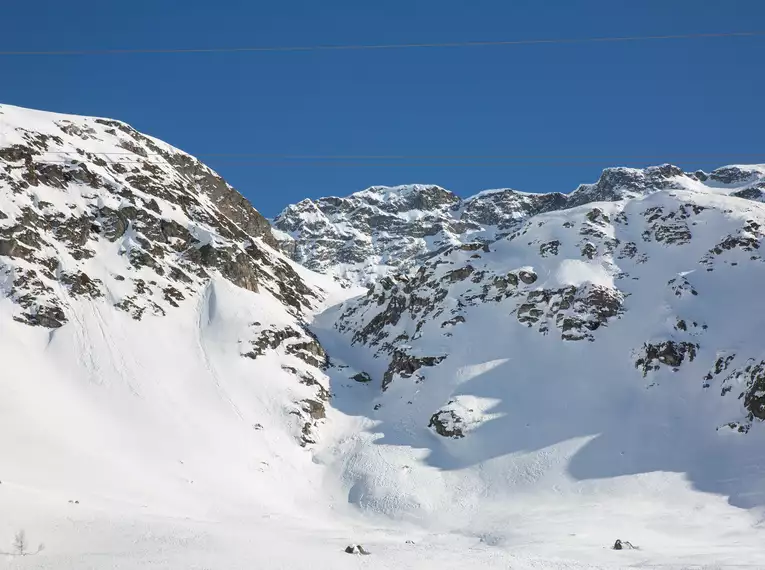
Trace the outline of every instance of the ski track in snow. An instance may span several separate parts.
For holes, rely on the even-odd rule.
[[[235,403],[225,392],[222,387],[216,371],[212,366],[202,339],[202,335],[204,330],[210,323],[215,313],[215,302],[216,304],[214,284],[211,281],[205,288],[200,298],[199,306],[197,310],[198,314],[197,325],[198,331],[197,342],[200,354],[206,370],[213,381],[220,396],[227,401],[238,417],[244,421],[244,416]]]

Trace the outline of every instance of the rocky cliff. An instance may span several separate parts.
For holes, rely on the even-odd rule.
[[[451,246],[479,241],[491,242],[515,232],[527,219],[538,214],[567,209],[598,201],[616,201],[631,197],[637,197],[657,191],[693,187],[704,188],[731,187],[735,195],[761,201],[765,192],[760,171],[756,167],[740,166],[724,167],[707,174],[702,172],[686,173],[676,166],[664,165],[645,169],[607,168],[595,184],[582,185],[569,193],[530,194],[507,189],[485,191],[465,200],[438,186],[416,185],[393,187],[372,187],[344,198],[330,197],[313,200],[307,199],[284,209],[273,221],[280,243],[295,260],[309,268],[345,278],[357,283],[370,284],[392,269],[410,268]]]

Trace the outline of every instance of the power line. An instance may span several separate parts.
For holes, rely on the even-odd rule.
[[[752,31],[630,36],[512,40],[447,42],[376,44],[285,46],[220,47],[208,48],[156,48],[110,49],[56,50],[8,50],[0,51],[0,56],[72,56],[150,54],[189,54],[222,53],[275,52],[336,51],[430,48],[485,47],[531,45],[624,42],[631,42],[659,40],[699,39],[765,36],[765,30]]]

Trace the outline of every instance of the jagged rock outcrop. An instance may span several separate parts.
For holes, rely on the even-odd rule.
[[[512,222],[498,211],[519,198],[514,194],[482,194],[472,200],[492,199],[492,214],[481,219],[496,225],[504,218],[513,231],[487,239],[451,243],[420,257],[412,267],[385,268],[363,297],[345,302],[335,327],[355,345],[367,345],[385,364],[381,387],[384,394],[412,405],[430,388],[442,398],[458,380],[453,375],[485,344],[501,346],[493,356],[516,362],[512,375],[575,354],[596,363],[616,360],[622,376],[654,390],[668,389],[680,382],[691,382],[699,392],[718,383],[722,396],[737,388],[741,411],[729,411],[730,425],[744,433],[764,417],[765,401],[760,356],[753,342],[761,319],[743,307],[759,304],[756,283],[765,276],[765,265],[760,253],[765,235],[765,210],[759,202],[741,198],[742,185],[757,186],[765,179],[765,167],[722,168],[708,176],[701,173],[686,174],[675,167],[664,166],[646,170],[608,169],[596,185],[583,186],[570,196],[547,195],[543,204],[566,208],[547,212],[523,207]],[[431,411],[419,421],[444,437],[467,437],[466,408],[428,406]],[[699,383],[700,372],[722,352],[745,354],[748,360],[728,362]],[[528,335],[550,338],[543,351],[534,356],[518,351],[517,346],[536,346]],[[550,370],[549,375],[578,373],[568,368]],[[490,208],[472,203],[472,212]],[[455,391],[449,405],[464,394]]]
[[[434,429],[440,436],[456,439],[460,439],[465,436],[461,427],[463,420],[452,410],[441,410],[432,415],[428,426]]]
[[[635,366],[641,370],[645,378],[650,370],[659,370],[660,365],[665,365],[677,371],[682,364],[687,360],[692,363],[695,358],[700,345],[687,342],[664,341],[657,343],[646,343],[635,362]]]
[[[548,212],[558,211],[598,202],[611,202],[643,196],[652,192],[727,186],[731,195],[760,201],[765,184],[757,167],[723,167],[708,175],[702,172],[686,173],[676,166],[667,164],[644,169],[624,168],[607,168],[596,183],[581,185],[571,193],[530,194],[507,189],[485,191],[465,200],[436,185],[416,185],[389,187],[372,187],[344,198],[330,197],[313,200],[308,199],[284,209],[273,221],[279,243],[295,260],[312,269],[368,285],[387,272],[412,268],[449,247],[460,244],[489,243],[515,232],[531,217]],[[684,204],[672,211],[652,211],[644,213],[653,222],[645,231],[642,239],[666,243],[685,243],[690,237],[689,218],[699,215],[698,205]],[[539,247],[548,255],[555,255],[555,243],[543,244]],[[591,221],[595,233],[599,220],[594,217]],[[584,244],[586,254],[592,256],[591,246]]]
[[[741,419],[731,421],[725,426],[743,433],[747,433],[755,422],[765,422],[765,360],[752,357],[741,359],[735,352],[719,357],[715,362],[713,367],[704,378],[704,388],[711,388],[714,384],[720,389],[720,395],[724,397],[732,393],[743,405],[744,411]]]
[[[314,294],[290,266],[264,246],[276,246],[267,220],[217,174],[189,155],[144,135],[118,121],[91,118],[73,119],[52,115],[43,133],[13,125],[14,107],[3,107],[4,120],[11,125],[2,154],[3,219],[0,223],[0,255],[9,260],[3,265],[7,275],[5,293],[22,308],[17,317],[32,323],[57,325],[66,321],[65,302],[50,293],[57,282],[66,285],[71,295],[101,296],[116,281],[123,281],[125,290],[113,304],[139,319],[148,308],[155,314],[161,314],[184,300],[183,292],[200,287],[215,271],[239,286],[257,292],[260,284],[290,305],[296,314],[311,305]],[[125,259],[121,269],[99,279],[88,273],[88,261],[110,242],[115,254]]]

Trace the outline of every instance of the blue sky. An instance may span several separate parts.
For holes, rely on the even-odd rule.
[[[203,157],[268,216],[305,197],[344,195],[374,184],[437,183],[465,196],[485,188],[508,187],[535,192],[572,190],[578,183],[594,181],[603,167],[616,164],[640,166],[669,160],[687,169],[710,168],[733,162],[765,162],[763,97],[765,93],[765,37],[613,43],[330,52],[135,55],[63,57],[0,56],[0,102],[58,111],[118,118],[193,154],[240,153],[327,155],[490,155],[619,157],[658,156],[663,159],[601,158],[586,162],[533,163],[456,166],[422,159],[406,165],[331,165],[240,162]],[[0,50],[216,47],[440,42],[750,31],[765,27],[765,3],[760,0],[467,0],[315,1],[154,0],[46,2],[4,4]]]

